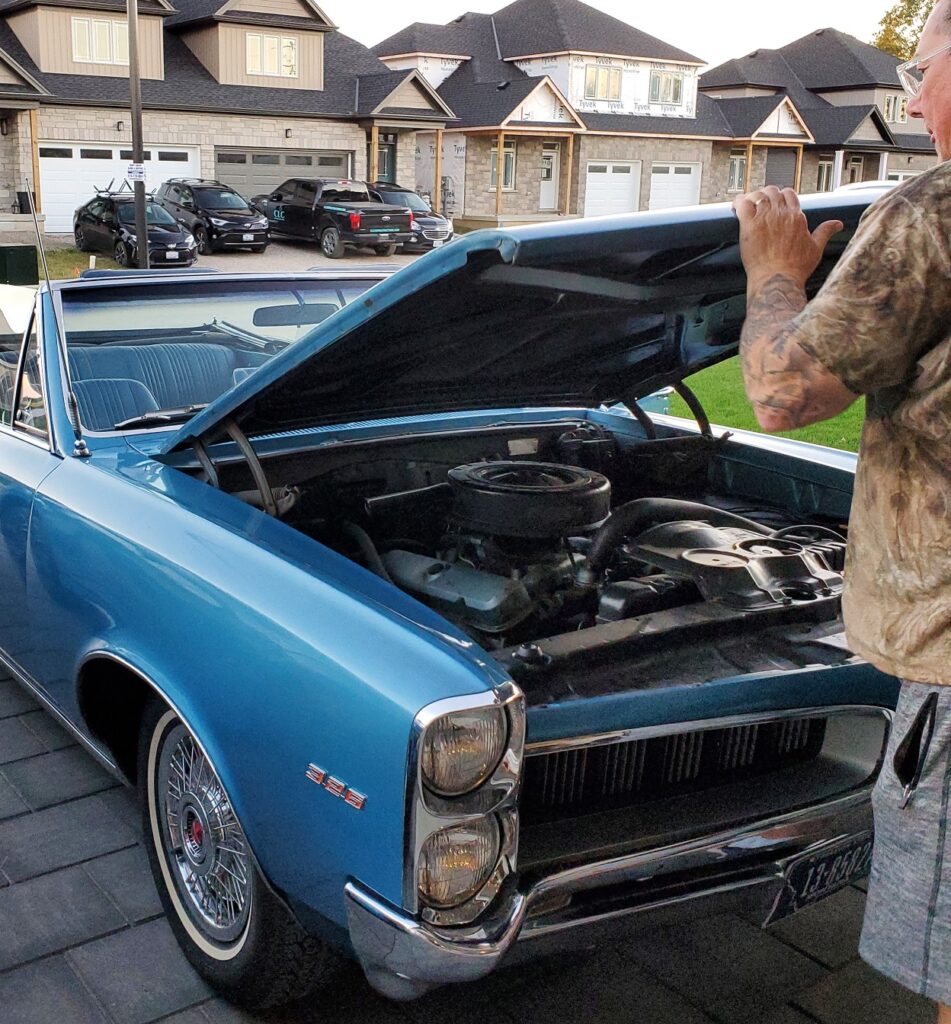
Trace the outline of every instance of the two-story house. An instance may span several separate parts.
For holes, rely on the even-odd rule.
[[[147,186],[151,188],[172,175],[217,178],[250,195],[271,189],[291,175],[413,177],[417,130],[442,128],[453,112],[418,72],[387,69],[367,48],[340,33],[312,0],[139,0],[139,41]],[[31,182],[48,231],[72,231],[72,212],[98,188],[124,180],[131,157],[127,26],[124,0],[1,0],[0,5],[0,225],[11,226],[26,179]]]
[[[934,165],[935,151],[920,122],[907,115],[907,99],[896,77],[897,58],[833,28],[814,31],[777,50],[761,49],[705,72],[700,81],[701,92],[717,100],[721,111],[735,124],[748,114],[753,121],[767,108],[783,103],[795,108],[811,139],[803,144],[797,169],[791,167],[790,159],[769,169],[770,140],[754,132],[747,147],[731,145],[728,155],[718,146],[719,161],[729,160],[728,192],[733,193],[767,183],[796,184],[802,192],[827,191],[843,184],[873,180],[900,180]]]
[[[373,47],[373,52],[392,69],[419,71],[458,116],[445,131],[419,132],[416,186],[441,200],[447,212],[469,226],[616,213],[730,199],[745,188],[766,183],[797,185],[806,192],[859,174],[863,178],[915,169],[933,159],[933,148],[912,127],[894,132],[906,115],[892,57],[832,29],[789,45],[760,75],[745,71],[753,56],[700,76],[703,60],[575,0],[517,0],[492,15],[466,14],[445,25],[414,24]],[[866,152],[877,156],[860,164],[852,159]],[[847,149],[848,141],[861,143],[861,153]],[[879,154],[894,157],[890,165]]]

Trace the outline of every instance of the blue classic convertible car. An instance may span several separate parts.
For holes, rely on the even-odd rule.
[[[879,769],[898,685],[852,655],[843,634],[840,605],[854,457],[809,445],[713,427],[683,378],[734,353],[746,305],[735,218],[725,206],[471,234],[396,274],[104,276],[42,287],[25,337],[0,337],[0,658],[111,769],[139,788],[154,877],[175,934],[193,965],[232,1001],[262,1007],[330,983],[341,954],[357,958],[372,986],[395,999],[483,976],[502,963],[630,934],[676,915],[739,907],[766,924],[819,899],[867,871],[871,842],[869,793]],[[846,225],[812,284],[817,286],[875,194],[867,191],[806,199],[808,219],[841,218]],[[644,411],[638,399],[671,385],[688,402],[696,422]]]

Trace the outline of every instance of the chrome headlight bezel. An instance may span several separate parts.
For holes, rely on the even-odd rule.
[[[524,698],[515,683],[507,682],[486,693],[439,701],[423,709],[415,718],[408,765],[406,845],[404,863],[404,907],[427,922],[442,926],[470,923],[483,914],[515,871],[518,840],[518,816],[516,802],[523,764],[525,737],[525,717]],[[489,775],[472,790],[457,796],[445,796],[434,792],[424,784],[421,761],[423,736],[427,727],[445,714],[497,707],[506,717],[506,739],[502,755]],[[432,834],[476,818],[492,815],[500,829],[499,857],[493,870],[480,890],[454,906],[435,907],[426,905],[420,897],[418,879],[421,852],[424,844]]]

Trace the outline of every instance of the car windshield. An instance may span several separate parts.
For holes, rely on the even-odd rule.
[[[149,202],[146,206],[146,225],[173,226],[177,223],[172,216],[159,205]],[[135,226],[135,211],[133,202],[117,203],[118,218],[123,224]]]
[[[218,189],[204,188],[195,188],[193,192],[198,204],[204,208],[212,210],[220,210],[250,212],[247,202],[237,193]]]
[[[167,285],[155,282],[64,289],[61,293],[70,376],[83,424],[86,430],[105,431],[154,428],[180,423],[236,385],[244,381],[277,354],[310,333],[319,324],[376,283],[376,277],[347,280],[257,280],[189,281],[181,278]]]
[[[384,191],[380,193],[384,201],[389,204],[406,206],[415,212],[427,213],[431,212],[429,205],[416,193],[407,191],[401,192]]]

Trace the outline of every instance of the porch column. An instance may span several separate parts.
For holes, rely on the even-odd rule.
[[[504,172],[504,142],[505,134],[501,130],[498,135],[497,147],[496,184],[496,213],[497,223],[501,216],[503,182]]]
[[[374,123],[371,127],[370,150],[370,160],[368,170],[368,180],[373,182],[378,180],[378,165],[379,127]]]
[[[800,191],[801,183],[803,160],[803,148],[801,144],[796,150],[796,160],[795,181],[794,188],[797,193]]]
[[[441,213],[441,187],[443,130],[437,128],[435,131],[435,153],[434,186],[432,196],[432,204],[434,212]]]
[[[833,190],[839,187],[842,183],[842,177],[843,171],[845,150],[835,150],[834,157],[832,179],[831,187]]]
[[[38,146],[38,118],[36,108],[31,108],[29,112],[31,139],[32,171],[33,176],[32,189],[35,195],[35,209],[38,214],[42,209],[42,203],[40,179],[40,172]]]
[[[573,163],[574,133],[568,134],[567,147],[567,177],[565,193],[564,215],[569,216],[570,210],[573,175]]]
[[[753,160],[753,144],[752,139],[748,142],[746,157],[746,170],[744,186],[743,192],[748,194],[751,190],[751,180]]]
[[[883,151],[880,155],[878,178],[880,180],[887,180],[887,167],[889,154]]]

